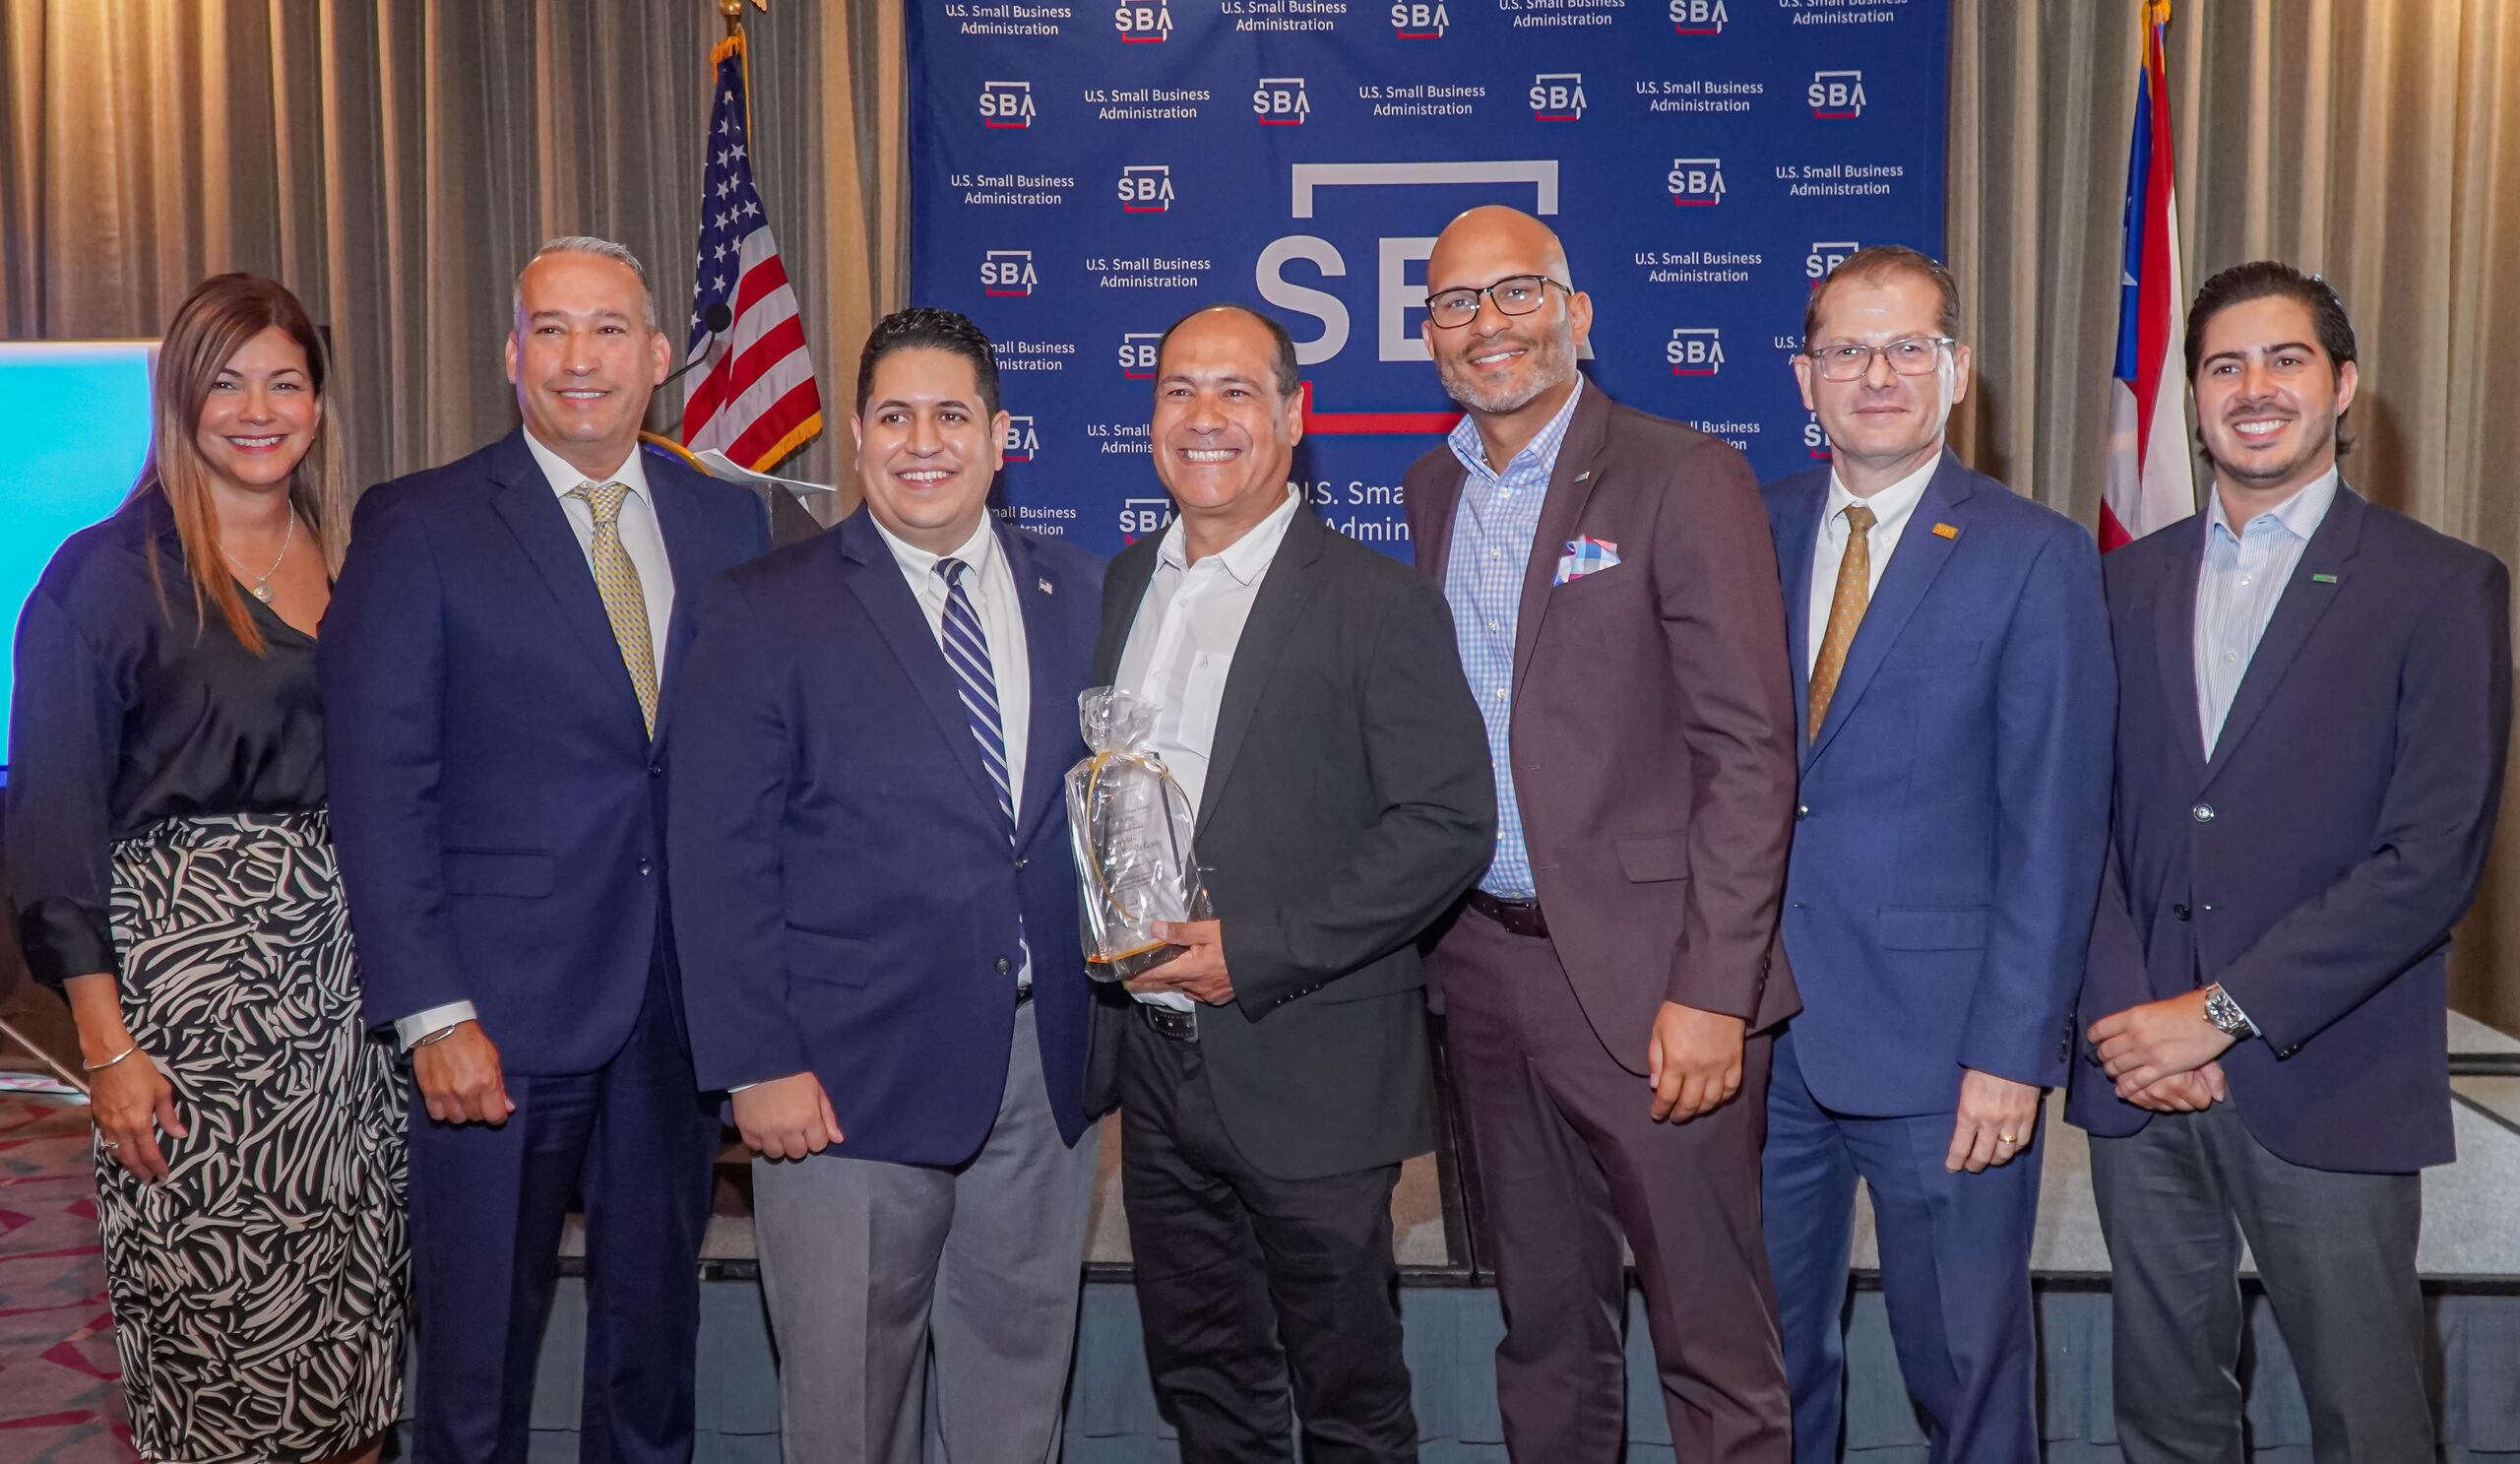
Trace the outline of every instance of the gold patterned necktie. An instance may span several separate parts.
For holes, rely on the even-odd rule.
[[[588,502],[594,522],[589,553],[594,574],[619,652],[637,696],[647,730],[653,736],[658,696],[658,677],[644,590],[637,569],[621,543],[618,519],[628,486],[618,481],[601,483],[583,482],[566,496]]]
[[[1856,504],[1844,510],[1850,534],[1841,559],[1824,636],[1810,676],[1807,738],[1815,741],[1844,668],[1847,653],[1868,605],[1870,579],[1868,532],[1877,519],[1867,506]]]

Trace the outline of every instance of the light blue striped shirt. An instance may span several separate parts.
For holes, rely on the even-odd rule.
[[[1448,551],[1444,592],[1455,621],[1460,657],[1483,719],[1494,773],[1498,810],[1496,852],[1480,888],[1502,900],[1531,900],[1536,892],[1511,768],[1511,691],[1522,590],[1542,509],[1571,416],[1586,388],[1580,376],[1566,403],[1499,474],[1488,467],[1475,421],[1466,414],[1449,435],[1448,444],[1466,471]]]
[[[2210,759],[2237,692],[2267,627],[2308,542],[2329,510],[2339,486],[2339,473],[2332,468],[2281,505],[2258,513],[2236,534],[2229,522],[2219,491],[2208,489],[2208,526],[2194,612],[2193,662],[2204,750]]]

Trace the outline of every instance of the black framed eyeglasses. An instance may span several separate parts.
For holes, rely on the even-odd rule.
[[[1440,330],[1465,326],[1478,315],[1482,297],[1492,302],[1500,313],[1513,318],[1533,313],[1545,301],[1546,286],[1552,285],[1571,293],[1571,286],[1542,274],[1509,276],[1481,288],[1457,288],[1429,294],[1424,302],[1430,321]]]
[[[1859,379],[1868,373],[1874,353],[1884,356],[1895,373],[1905,376],[1922,376],[1935,370],[1940,350],[1957,344],[1955,338],[1936,336],[1906,337],[1878,346],[1843,343],[1805,351],[1824,380],[1844,382]]]

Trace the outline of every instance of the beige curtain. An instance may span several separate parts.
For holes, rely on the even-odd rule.
[[[662,315],[678,346],[690,296],[709,89],[708,51],[724,31],[713,0],[0,0],[0,337],[150,337],[197,279],[226,268],[269,273],[292,286],[332,333],[341,372],[332,402],[346,426],[353,481],[365,483],[456,457],[507,430],[515,414],[500,365],[513,273],[543,238],[587,232],[623,240],[648,264]],[[757,174],[805,315],[832,425],[784,471],[831,482],[853,386],[854,349],[874,315],[900,301],[903,249],[904,108],[900,7],[775,0],[767,13],[747,8]],[[650,424],[670,424],[681,390],[666,388]]]
[[[2520,340],[2520,292],[2507,267],[2520,253],[2520,7],[2503,0],[2179,0],[2167,46],[2186,285],[2247,258],[2278,257],[2323,274],[2340,289],[2358,326],[2362,393],[2349,417],[2348,478],[2375,500],[2520,563],[2520,504],[2496,471],[2520,459],[2520,414],[2498,398],[2511,378],[2496,350]],[[2116,328],[2120,221],[2139,40],[2139,0],[1953,0],[1950,256],[1966,292],[1979,377],[1956,437],[1978,466],[2087,523],[2097,515],[2107,418],[2106,378]],[[2453,957],[2454,1004],[2510,1030],[2520,1024],[2520,818],[2505,817],[2500,851]]]

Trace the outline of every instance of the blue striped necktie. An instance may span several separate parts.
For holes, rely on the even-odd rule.
[[[941,638],[946,659],[954,670],[968,722],[992,784],[1010,843],[1016,831],[1001,714],[986,635],[964,579],[971,566],[958,558],[944,557],[935,562],[934,572],[943,577],[948,589]]]

